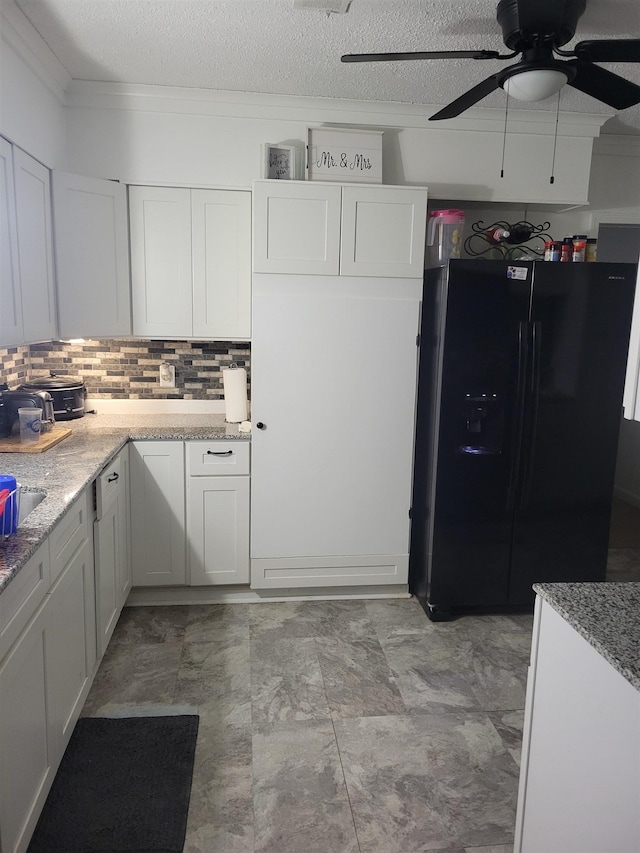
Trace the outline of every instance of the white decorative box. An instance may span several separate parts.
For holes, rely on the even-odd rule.
[[[308,180],[317,180],[351,182],[362,181],[382,184],[382,139],[383,131],[378,131],[324,127],[310,127],[307,131],[307,153],[306,176]]]

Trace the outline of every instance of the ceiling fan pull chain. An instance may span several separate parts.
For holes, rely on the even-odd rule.
[[[556,120],[555,124],[554,141],[553,149],[552,166],[550,180],[550,184],[554,184],[555,179],[554,174],[557,142],[558,132],[559,114],[560,96],[560,91],[558,91],[557,96]]]
[[[504,170],[505,154],[506,142],[507,122],[509,103],[509,95],[506,91],[505,116],[503,135],[502,158],[501,164],[500,177],[503,178],[504,176]]]

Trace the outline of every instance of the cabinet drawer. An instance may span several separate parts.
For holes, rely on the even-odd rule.
[[[215,440],[217,441],[191,441],[186,443],[187,451],[187,476],[212,475],[232,476],[237,475],[248,475],[250,471],[250,446],[249,442]]]
[[[106,466],[96,480],[96,502],[97,520],[99,521],[117,495],[120,488],[119,484],[122,476],[121,463],[121,459],[119,455]]]
[[[37,609],[50,588],[49,543],[44,542],[22,568],[0,597],[0,660],[2,659]]]
[[[70,508],[67,514],[63,517],[50,535],[49,541],[51,566],[51,584],[53,584],[62,570],[68,563],[75,552],[91,534],[91,528],[89,524],[90,506],[86,490]]]

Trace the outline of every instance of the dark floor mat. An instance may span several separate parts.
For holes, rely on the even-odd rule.
[[[185,838],[195,750],[199,719],[195,714],[157,717],[97,718],[88,717],[79,719],[53,784],[27,853],[182,853]]]

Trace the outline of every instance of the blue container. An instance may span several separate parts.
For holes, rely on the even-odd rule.
[[[17,531],[18,521],[18,501],[17,482],[15,476],[0,474],[0,535],[5,536],[13,534]]]

